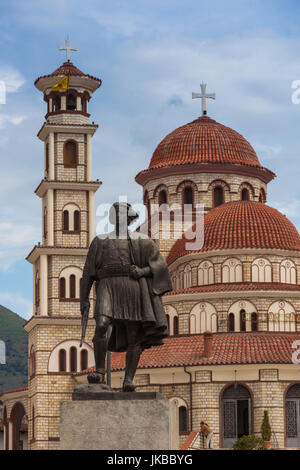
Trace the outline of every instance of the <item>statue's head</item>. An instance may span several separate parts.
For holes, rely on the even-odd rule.
[[[114,225],[117,225],[117,221],[119,225],[120,226],[129,226],[132,222],[138,218],[138,214],[136,212],[129,203],[123,202],[115,202],[111,207],[109,213],[109,222]]]

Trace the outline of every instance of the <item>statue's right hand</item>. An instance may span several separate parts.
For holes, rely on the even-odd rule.
[[[86,311],[90,309],[90,301],[88,300],[86,300],[82,302],[80,306],[81,313],[82,317]]]

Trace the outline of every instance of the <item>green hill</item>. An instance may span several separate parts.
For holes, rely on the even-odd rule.
[[[22,387],[27,385],[27,372],[28,336],[26,331],[22,327],[26,321],[13,312],[0,305],[0,340],[4,341],[6,346],[6,364],[0,364],[0,393],[6,390]]]

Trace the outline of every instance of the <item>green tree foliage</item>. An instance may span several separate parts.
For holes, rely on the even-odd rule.
[[[270,425],[268,412],[266,409],[264,412],[264,415],[261,427],[261,431],[262,439],[265,441],[270,441],[271,437],[271,427]]]
[[[244,435],[236,440],[233,446],[234,451],[235,450],[266,450],[265,444],[263,439],[257,436],[253,435]]]

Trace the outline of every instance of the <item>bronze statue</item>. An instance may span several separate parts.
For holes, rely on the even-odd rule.
[[[123,392],[134,391],[133,381],[141,353],[144,349],[163,344],[163,339],[168,336],[168,329],[167,320],[160,296],[173,289],[166,263],[154,241],[146,236],[138,233],[129,231],[128,227],[138,216],[129,203],[114,203],[110,210],[109,221],[116,226],[112,233],[95,237],[90,246],[86,260],[83,273],[80,304],[84,337],[88,314],[90,306],[89,295],[94,281],[96,285],[96,300],[94,314],[96,325],[95,334],[93,338],[96,372],[89,374],[88,379],[89,383],[97,383],[104,384],[105,368],[105,362],[107,350],[117,352],[126,351],[126,366],[123,387]],[[112,332],[108,342],[107,330],[112,324]]]

